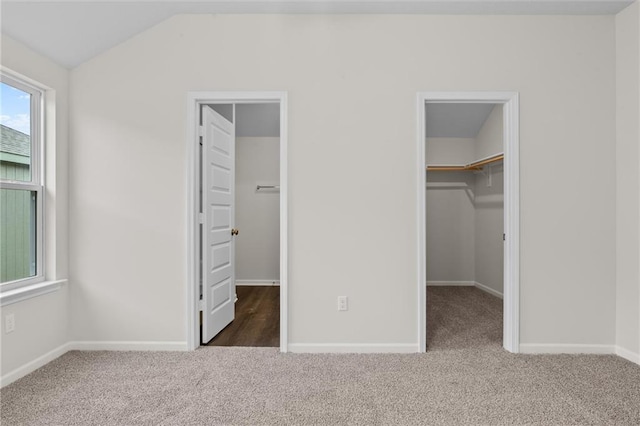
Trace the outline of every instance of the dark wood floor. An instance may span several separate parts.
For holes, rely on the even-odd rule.
[[[237,286],[236,291],[238,299],[236,305],[235,320],[210,341],[206,346],[239,346],[278,347],[280,336],[280,286]]]

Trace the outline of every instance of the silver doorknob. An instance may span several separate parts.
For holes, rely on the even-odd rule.
[[[232,228],[231,233],[232,236],[238,235],[239,234],[239,230],[235,228]]]

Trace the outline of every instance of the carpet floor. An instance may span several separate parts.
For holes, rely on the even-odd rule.
[[[503,301],[475,287],[467,286],[460,287],[450,286],[427,287],[427,351],[450,350],[467,350],[498,349],[502,348],[503,332]]]
[[[477,293],[464,294],[458,289],[429,291],[434,306],[430,315],[429,351],[425,354],[280,354],[276,348],[204,347],[192,352],[94,352],[72,351],[0,391],[1,403],[0,422],[4,425],[269,425],[285,424],[306,425],[352,424],[357,425],[495,425],[640,425],[640,367],[616,356],[576,355],[514,355],[502,350],[495,331],[477,329],[476,339],[465,332],[461,315],[448,316],[444,313],[471,302],[486,318],[471,322],[495,325],[496,311],[479,302]],[[438,296],[445,298],[438,304]],[[466,296],[474,300],[464,302]]]

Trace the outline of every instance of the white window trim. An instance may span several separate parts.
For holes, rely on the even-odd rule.
[[[7,289],[3,289],[0,293],[0,307],[23,301],[35,297],[50,293],[58,290],[60,287],[68,282],[65,278],[60,280],[44,281],[22,286],[11,290]]]
[[[44,246],[45,242],[44,215],[45,210],[44,153],[44,114],[45,88],[27,82],[19,76],[8,73],[3,68],[0,72],[0,81],[32,95],[35,101],[31,102],[31,182],[0,180],[0,188],[7,189],[27,190],[36,192],[37,201],[36,206],[36,275],[29,277],[0,284],[0,306],[15,302],[18,297],[22,300],[41,294],[43,288],[51,288],[48,292],[59,288],[59,281],[53,281],[45,282],[45,257]],[[24,296],[16,296],[21,293]],[[56,288],[54,283],[58,283]]]

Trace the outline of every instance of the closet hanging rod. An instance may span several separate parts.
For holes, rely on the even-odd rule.
[[[464,171],[469,170],[463,165],[430,165],[426,167],[428,171]]]
[[[280,186],[278,185],[257,185],[256,188],[256,190],[267,189],[280,189]]]
[[[489,164],[500,161],[504,159],[504,155],[505,154],[502,153],[498,154],[481,159],[468,165],[467,166],[467,167],[472,168],[478,168],[483,166]]]
[[[501,161],[505,158],[503,153],[499,153],[479,160],[465,165],[427,165],[427,171],[477,171],[481,170],[483,166],[496,162]]]

